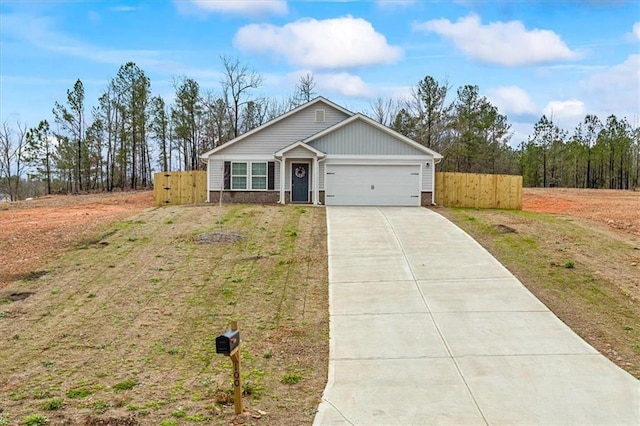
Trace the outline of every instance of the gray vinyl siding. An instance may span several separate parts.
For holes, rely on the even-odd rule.
[[[302,146],[299,146],[295,148],[286,152],[285,156],[288,158],[312,158],[317,157],[315,156],[317,155],[310,151],[306,148]]]
[[[209,179],[209,191],[215,191],[222,190],[224,183],[223,179],[224,171],[224,160],[218,159],[212,159],[210,158],[208,163]]]
[[[422,191],[433,192],[434,188],[433,175],[433,169],[434,167],[433,160],[430,159],[422,163]],[[429,165],[429,167],[426,167],[427,162]]]
[[[324,161],[319,163],[319,171],[318,169],[319,175],[319,190],[324,190],[325,172],[325,163]]]
[[[320,138],[309,143],[312,146],[319,150],[328,154],[345,155],[424,155],[425,153],[383,131],[371,126],[362,121],[357,120]]]
[[[231,159],[224,160],[219,158],[213,159],[210,158],[208,166],[209,174],[209,191],[218,191],[222,189],[224,184],[223,176],[224,174],[224,161],[235,161]],[[255,160],[258,161],[274,161],[275,165],[274,176],[274,190],[280,190],[280,164],[278,161],[270,160]],[[248,160],[236,160],[242,162],[251,162]]]
[[[256,155],[272,154],[293,143],[313,135],[347,118],[348,115],[324,103],[317,103],[294,114],[264,128],[225,149],[222,149],[215,154],[230,157],[237,155]],[[317,123],[314,118],[316,109],[325,109],[325,122]]]

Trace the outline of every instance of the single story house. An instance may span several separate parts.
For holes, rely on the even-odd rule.
[[[433,201],[435,166],[442,158],[440,154],[361,114],[351,112],[322,97],[318,97],[242,135],[201,155],[201,160],[207,163],[207,189],[209,202],[218,202],[221,196],[223,202],[260,203],[305,203],[333,205],[355,205],[408,206],[430,205]]]

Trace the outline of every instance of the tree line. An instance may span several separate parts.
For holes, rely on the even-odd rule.
[[[371,105],[373,117],[397,131],[442,154],[445,158],[440,166],[440,171],[479,173],[519,174],[523,176],[523,185],[527,187],[558,187],[632,189],[640,187],[640,126],[633,127],[627,119],[609,115],[603,123],[596,115],[587,114],[571,133],[563,129],[550,117],[543,115],[534,126],[532,134],[515,148],[509,143],[512,137],[511,126],[504,115],[484,97],[480,96],[478,86],[468,85],[457,88],[453,101],[447,102],[451,88],[447,81],[440,82],[428,75],[414,87],[409,100],[401,102],[379,99]]]
[[[199,160],[199,155],[309,100],[315,95],[313,77],[309,74],[301,77],[292,94],[287,99],[278,100],[255,96],[264,78],[237,59],[223,56],[221,60],[222,69],[219,92],[203,91],[194,79],[182,76],[173,79],[174,101],[170,104],[161,96],[152,94],[150,78],[133,61],[122,65],[101,93],[93,107],[87,107],[83,82],[79,78],[62,102],[55,102],[52,111],[53,121],[43,120],[31,129],[19,122],[12,127],[5,121],[0,130],[0,193],[9,194],[12,199],[54,192],[76,193],[86,191],[108,191],[147,188],[152,186],[152,171],[193,170],[204,169],[206,165]]]
[[[313,75],[307,74],[299,79],[290,97],[274,99],[257,96],[263,77],[235,58],[221,57],[222,74],[219,92],[201,90],[197,80],[182,76],[173,79],[174,98],[172,104],[151,92],[151,80],[133,61],[122,65],[91,108],[87,107],[83,82],[79,78],[62,102],[55,102],[52,111],[53,121],[42,120],[32,129],[19,122],[12,127],[5,121],[0,130],[0,191],[15,199],[55,192],[107,191],[147,188],[152,186],[152,171],[197,170],[206,168],[198,156],[312,99],[316,95]],[[570,135],[549,117],[543,115],[536,124],[532,135],[515,147],[510,143],[513,132],[506,116],[483,95],[477,85],[463,85],[453,92],[450,83],[427,76],[412,89],[410,98],[402,100],[378,98],[364,113],[423,145],[443,154],[444,159],[438,167],[442,171],[482,173],[522,174],[525,186],[551,186],[630,189],[640,185],[640,127],[633,128],[626,119],[611,115],[603,122],[594,115],[587,115]]]

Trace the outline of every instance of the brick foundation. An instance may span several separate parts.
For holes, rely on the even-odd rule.
[[[222,203],[245,203],[272,204],[278,203],[279,197],[279,191],[222,191]],[[210,203],[218,203],[220,200],[221,191],[210,191]]]
[[[271,204],[277,203],[279,199],[279,191],[222,191],[222,202],[231,203],[248,203]],[[433,204],[433,192],[421,192],[421,206],[428,206]],[[210,191],[210,203],[219,203],[220,191]],[[319,191],[320,204],[325,205],[325,191]],[[285,191],[285,202],[290,205],[290,191]],[[310,193],[310,201],[312,195]]]
[[[429,206],[433,204],[433,193],[431,192],[422,192],[421,195],[421,206]]]

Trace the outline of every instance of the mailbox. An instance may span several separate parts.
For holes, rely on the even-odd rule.
[[[240,341],[240,335],[238,330],[230,330],[221,335],[217,337],[215,341],[216,347],[216,353],[221,354],[230,355],[233,350],[239,345]]]

